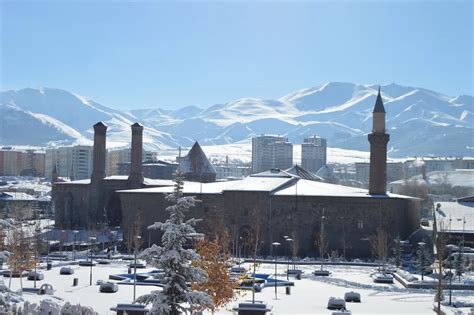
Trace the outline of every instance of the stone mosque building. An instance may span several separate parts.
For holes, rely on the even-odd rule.
[[[252,175],[240,180],[214,182],[212,178],[213,169],[197,143],[181,169],[188,172],[183,189],[185,195],[193,195],[203,201],[189,211],[189,217],[203,218],[197,230],[204,233],[211,233],[216,216],[220,217],[230,232],[232,244],[240,242],[240,249],[245,253],[245,238],[255,226],[257,217],[263,231],[262,235],[261,254],[270,254],[273,241],[285,244],[284,236],[290,236],[298,241],[300,256],[311,256],[317,253],[314,241],[324,219],[324,229],[328,238],[328,252],[336,251],[349,257],[362,257],[370,255],[370,239],[379,227],[388,232],[391,238],[400,237],[404,240],[419,227],[420,213],[420,199],[386,193],[386,158],[389,136],[385,130],[385,110],[379,90],[373,113],[373,132],[367,136],[370,143],[370,181],[369,190],[343,186],[324,182],[321,178],[298,167],[287,170],[276,169]],[[160,242],[160,232],[146,230],[152,223],[166,220],[168,213],[164,210],[168,205],[164,197],[173,190],[172,182],[164,180],[150,180],[142,177],[141,170],[142,135],[143,127],[138,124],[132,125],[132,165],[130,175],[105,177],[105,125],[99,123],[94,126],[94,165],[91,180],[54,184],[53,191],[56,213],[56,225],[65,228],[86,228],[97,222],[104,225],[121,226],[125,235],[139,212],[142,219],[142,237]],[[287,247],[280,245],[279,254],[283,254]]]

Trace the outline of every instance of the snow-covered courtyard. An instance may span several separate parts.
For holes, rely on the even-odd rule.
[[[433,304],[434,290],[406,289],[396,281],[392,284],[374,284],[369,274],[373,271],[373,267],[346,266],[329,266],[325,267],[332,273],[330,277],[316,277],[310,273],[320,265],[303,266],[299,268],[305,271],[301,280],[290,277],[290,281],[295,283],[290,295],[286,295],[285,287],[277,287],[277,300],[273,286],[265,288],[260,293],[256,293],[256,300],[263,301],[272,306],[271,314],[329,314],[333,313],[326,308],[328,300],[331,296],[343,298],[346,292],[355,291],[361,294],[361,303],[347,303],[347,309],[352,311],[352,314],[433,314]],[[109,280],[109,275],[127,273],[127,262],[118,261],[108,265],[97,265],[92,268],[93,280],[93,286],[89,285],[90,268],[73,264],[74,274],[70,275],[59,275],[60,267],[56,266],[51,270],[42,270],[45,276],[44,280],[36,282],[39,288],[43,283],[50,283],[55,290],[53,295],[38,295],[30,293],[23,293],[24,301],[36,302],[48,298],[60,304],[67,302],[93,307],[99,314],[115,314],[109,309],[119,303],[131,303],[133,299],[133,285],[120,284],[118,292],[114,293],[100,293],[97,280]],[[217,312],[217,314],[235,314],[232,309],[238,302],[251,299],[251,291],[240,291],[241,295],[236,300]],[[474,291],[454,291],[455,300],[468,301],[474,301]],[[152,290],[160,290],[160,287],[137,285],[136,291],[138,296],[148,293]],[[263,273],[274,274],[274,264],[263,264],[259,266],[258,272]],[[278,265],[278,279],[286,279],[286,265]],[[12,278],[12,290],[20,290],[20,278]],[[23,280],[23,286],[27,288],[33,288],[33,281],[28,281],[25,276]],[[79,282],[78,286],[73,286],[73,278],[78,278]],[[136,273],[142,273],[153,269],[138,269]],[[4,277],[3,281],[8,286],[9,278]],[[464,314],[468,314],[470,308],[463,308]]]

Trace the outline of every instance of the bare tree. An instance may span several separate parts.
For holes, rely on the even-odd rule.
[[[251,245],[253,250],[253,271],[252,292],[252,303],[255,303],[255,279],[256,267],[257,263],[256,261],[257,255],[262,243],[263,233],[263,219],[259,209],[255,207],[250,212],[249,217],[252,223],[252,229],[249,231],[248,240],[249,245]]]
[[[296,269],[295,263],[295,259],[299,256],[298,255],[301,245],[300,240],[297,232],[295,231],[293,231],[291,235],[292,242],[291,243],[291,249],[293,264],[293,269]]]
[[[402,246],[402,242],[399,236],[397,236],[394,241],[392,250],[395,257],[395,264],[397,268],[400,266],[401,262]]]
[[[135,219],[127,231],[125,238],[125,244],[127,249],[127,253],[130,254],[141,246],[143,241],[142,239],[136,236],[140,236],[142,221],[142,214],[140,208],[136,213]]]
[[[21,274],[26,270],[31,268],[33,263],[31,245],[30,241],[27,238],[24,231],[21,226],[11,230],[7,237],[8,250],[10,254],[9,258],[10,274],[9,287],[11,287],[11,281],[13,274],[20,275],[20,283],[22,289],[23,287]]]
[[[328,247],[328,241],[325,234],[324,227],[324,223],[326,218],[324,214],[324,209],[323,207],[321,218],[321,226],[319,232],[316,237],[314,244],[318,249],[320,254],[321,264],[321,271],[323,270],[324,258],[326,254]]]
[[[438,229],[436,218],[436,214],[434,217],[433,232],[434,242],[436,250],[437,267],[438,271],[436,293],[435,300],[437,303],[437,314],[443,314],[441,310],[441,302],[444,298],[443,291],[443,277],[444,273],[443,261],[445,257],[447,250],[448,237],[446,233],[444,233],[444,226],[441,221]],[[449,275],[450,277],[453,275]]]
[[[386,265],[388,254],[389,246],[388,242],[389,238],[387,232],[383,229],[379,227],[376,231],[375,235],[371,237],[371,244],[372,252],[373,256],[377,258],[380,262],[379,267],[380,272],[380,263],[384,274],[386,270]]]

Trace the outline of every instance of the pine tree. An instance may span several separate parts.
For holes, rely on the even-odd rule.
[[[152,304],[152,313],[171,315],[191,312],[197,309],[212,307],[212,301],[207,293],[199,291],[193,291],[190,284],[195,283],[201,283],[207,280],[207,274],[200,268],[193,266],[191,262],[200,260],[200,256],[192,249],[184,249],[183,246],[195,232],[194,226],[198,220],[193,218],[185,221],[185,213],[195,205],[196,200],[193,196],[184,197],[182,192],[183,184],[181,174],[177,173],[175,179],[175,187],[173,192],[165,198],[173,204],[165,209],[170,215],[166,222],[157,222],[150,227],[163,231],[162,246],[153,245],[148,248],[139,256],[154,266],[163,270],[164,274],[162,282],[164,286],[161,291],[153,291],[149,294],[137,298],[136,303],[147,304]]]
[[[395,264],[397,268],[399,268],[401,264],[401,255],[402,253],[401,240],[399,236],[397,236],[394,241],[394,245],[393,248],[392,248],[395,260]]]
[[[426,244],[425,244],[419,248],[416,252],[416,260],[414,266],[415,264],[416,269],[420,272],[422,280],[424,279],[424,275],[429,272],[432,271],[431,266],[433,259],[428,249],[427,248]]]
[[[458,278],[460,280],[462,275],[464,272],[464,257],[463,252],[460,245],[459,245],[457,254],[456,254],[454,262],[455,274]]]

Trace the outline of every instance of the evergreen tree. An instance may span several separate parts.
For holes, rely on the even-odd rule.
[[[394,241],[394,245],[392,249],[394,254],[395,262],[396,267],[399,268],[401,264],[401,252],[402,254],[401,240],[399,236],[397,236]]]
[[[431,271],[432,271],[431,267],[433,260],[433,259],[425,243],[424,245],[419,247],[419,248],[416,252],[416,257],[415,266],[416,268],[420,273],[423,281],[424,275]]]
[[[197,221],[193,218],[185,221],[185,213],[194,206],[196,201],[194,197],[184,197],[182,192],[183,184],[181,174],[177,173],[175,179],[175,187],[173,192],[165,198],[173,204],[165,209],[170,215],[166,222],[157,222],[150,227],[156,229],[160,229],[163,233],[161,246],[154,245],[146,250],[139,256],[154,266],[163,270],[164,276],[162,282],[164,286],[161,291],[153,291],[149,294],[137,298],[136,303],[147,304],[152,304],[152,313],[174,315],[191,312],[196,309],[212,307],[212,300],[206,292],[193,291],[191,287],[192,283],[201,283],[207,280],[207,275],[202,269],[192,265],[192,261],[199,261],[200,257],[193,249],[184,249],[183,245],[196,233],[194,227]]]
[[[461,246],[459,246],[458,251],[455,257],[454,261],[455,275],[458,276],[459,280],[460,280],[462,275],[464,272],[464,257],[463,252],[461,248]]]

